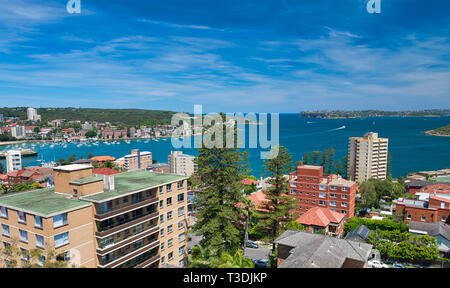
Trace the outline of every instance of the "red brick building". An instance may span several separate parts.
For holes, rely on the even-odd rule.
[[[323,167],[319,166],[303,165],[301,161],[296,171],[289,174],[290,195],[298,199],[298,209],[295,211],[300,215],[315,207],[329,208],[330,210],[344,214],[346,219],[354,216],[354,211],[357,183],[353,181],[344,180],[340,175],[331,175],[325,176],[323,172]]]
[[[313,207],[305,213],[299,217],[296,221],[303,225],[305,227],[305,231],[311,233],[323,232],[330,235],[338,238],[342,238],[344,230],[344,220],[345,216],[344,214],[332,211],[330,209],[319,207]]]
[[[428,201],[408,199],[402,199],[397,201],[395,207],[395,213],[402,213],[404,222],[415,221],[424,222],[428,223],[441,221],[444,222],[448,222],[450,214],[450,198],[445,197],[441,196],[437,196],[433,194],[430,194]]]

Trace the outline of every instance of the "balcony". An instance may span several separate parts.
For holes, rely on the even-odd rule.
[[[127,227],[133,226],[133,225],[150,220],[159,216],[159,213],[156,208],[152,210],[137,216],[126,219],[128,220],[122,219],[119,221],[109,225],[102,226],[99,224],[97,224],[98,228],[98,232],[96,232],[96,236],[101,237],[103,237],[111,235]]]
[[[146,237],[155,233],[159,232],[159,226],[155,225],[155,226],[147,230],[135,235],[131,235],[130,237],[123,239],[120,242],[116,243],[112,243],[112,245],[108,246],[103,249],[99,248],[97,248],[97,254],[102,255],[108,254],[109,253],[119,248],[130,244],[143,237]]]
[[[159,246],[160,242],[159,240],[155,239],[154,241],[136,249],[131,251],[128,253],[120,256],[116,258],[112,258],[107,261],[99,266],[101,268],[114,268],[121,265],[126,263],[134,258],[138,257],[141,254],[146,252],[151,249]]]
[[[131,204],[128,203],[117,206],[116,205],[113,209],[102,214],[96,214],[95,216],[95,220],[99,220],[100,221],[129,211],[141,208],[145,206],[151,204],[156,203],[160,200],[157,196],[152,198],[148,198],[143,200],[142,201]]]

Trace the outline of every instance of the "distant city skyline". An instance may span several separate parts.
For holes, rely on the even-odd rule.
[[[132,108],[193,112],[193,105],[202,103],[204,112],[269,112],[292,113],[309,110],[365,110],[370,109],[396,111],[450,108],[450,72],[450,1],[400,0],[381,1],[381,14],[369,14],[366,9],[367,0],[313,1],[284,0],[278,1],[237,1],[213,2],[204,0],[182,1],[177,0],[147,1],[82,0],[81,14],[69,14],[66,10],[67,0],[18,0],[14,1],[0,0],[0,107],[35,107]]]

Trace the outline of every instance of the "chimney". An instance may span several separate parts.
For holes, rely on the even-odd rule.
[[[114,180],[114,175],[103,175],[104,186],[104,190],[106,191],[110,191],[115,189]]]

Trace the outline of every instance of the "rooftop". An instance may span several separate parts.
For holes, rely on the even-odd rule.
[[[298,231],[294,231],[288,230],[281,235],[275,242],[276,243],[293,248],[288,256],[278,268],[341,268],[345,263],[347,259],[358,261],[362,268],[369,256],[373,245],[341,239],[323,235],[315,234]]]
[[[95,169],[91,172],[94,174],[103,175],[113,175],[123,173],[121,172],[113,169],[107,168],[101,168],[97,169]]]
[[[93,182],[102,181],[103,179],[104,178],[96,177],[85,177],[87,178],[83,178],[75,180],[70,181],[70,183],[79,184],[85,184]]]
[[[141,170],[135,170],[137,171],[126,172],[119,174],[114,175],[115,190],[112,190],[83,197],[81,198],[83,199],[95,202],[101,202],[107,200],[113,199],[136,191],[157,187],[163,184],[167,184],[173,182],[183,180],[189,177],[176,175],[155,173]]]
[[[345,215],[337,212],[331,211],[330,209],[319,207],[313,207],[305,213],[299,217],[298,217],[296,221],[302,224],[307,225],[312,225],[316,226],[325,227],[332,223],[340,223],[344,219]]]
[[[88,169],[93,167],[91,165],[77,164],[72,164],[70,165],[60,166],[53,168],[54,170],[59,171],[63,171],[70,172],[74,171]]]
[[[54,193],[54,188],[45,188],[47,189],[42,189],[10,194],[0,197],[0,205],[13,209],[19,210],[44,217],[48,217],[79,208],[90,206],[90,203],[72,199],[68,196]]]

